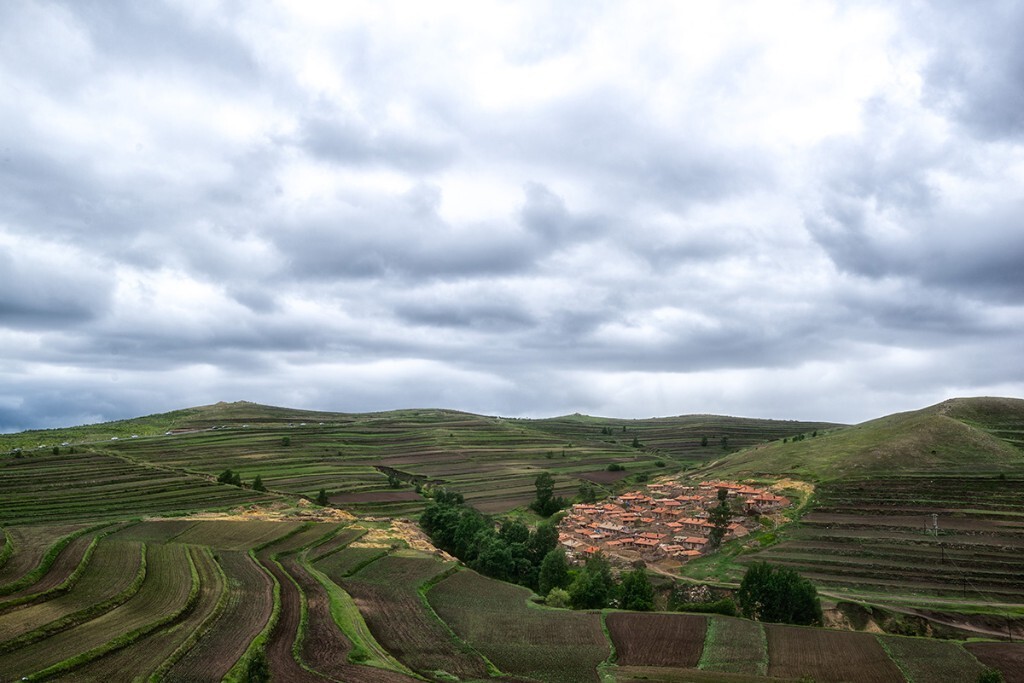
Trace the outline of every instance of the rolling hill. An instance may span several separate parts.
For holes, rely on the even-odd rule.
[[[420,492],[436,485],[456,490],[480,510],[536,521],[525,509],[539,472],[553,473],[559,494],[572,497],[584,481],[607,493],[642,487],[664,475],[730,479],[797,480],[808,494],[792,522],[751,534],[683,567],[686,574],[724,588],[737,583],[749,562],[761,559],[800,570],[853,626],[907,635],[1024,633],[1024,498],[1024,401],[1016,399],[959,399],[853,426],[701,415],[633,420],[575,415],[539,420],[512,419],[431,408],[360,414],[296,410],[243,402],[223,403],[97,425],[0,436],[0,680],[246,680],[262,668],[278,680],[316,681],[513,680],[521,681],[790,680],[811,675],[817,680],[929,680],[949,674],[973,681],[986,666],[1000,669],[1008,680],[1024,680],[1024,646],[1014,643],[948,641],[770,625],[720,616],[553,610],[529,603],[530,590],[477,575],[431,548],[410,520],[427,504]],[[242,487],[216,481],[226,468],[242,477]],[[324,508],[309,502],[322,488],[332,503]],[[250,487],[258,474],[268,491]]]

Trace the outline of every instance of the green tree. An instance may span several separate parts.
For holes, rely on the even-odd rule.
[[[703,447],[707,447],[708,443],[708,438],[707,436],[703,436],[701,440],[701,446]]]
[[[267,490],[264,484],[260,475],[256,475],[252,485],[253,490],[260,492],[264,492]]]
[[[728,449],[728,438],[727,436],[723,436],[722,438],[721,436],[721,445],[722,449]]]
[[[592,503],[597,501],[599,496],[599,491],[595,485],[591,482],[585,480],[580,483],[578,497],[580,503]]]
[[[714,525],[709,533],[708,542],[710,549],[717,549],[728,532],[728,528],[732,514],[727,499],[728,490],[723,488],[718,490],[717,496],[719,501],[718,505],[711,509],[708,514],[708,522]]]
[[[822,611],[815,587],[810,581],[802,577],[795,571],[786,567],[775,567],[765,562],[755,562],[749,566],[736,596],[741,612],[745,617],[767,622],[806,625],[820,625],[822,621]]]
[[[560,548],[555,548],[545,555],[540,566],[538,590],[539,594],[546,595],[553,589],[564,589],[570,584],[569,566],[564,551]]]
[[[281,444],[282,446],[287,447],[291,445],[290,437],[286,436],[283,436],[281,440]]]
[[[558,529],[557,525],[549,521],[539,523],[536,528],[530,535],[528,542],[528,551],[529,557],[533,563],[539,567],[547,554],[558,546]]]
[[[271,680],[269,666],[264,650],[259,650],[252,658],[247,666],[244,679],[246,683],[267,683]]]
[[[218,483],[232,484],[234,480],[234,474],[231,469],[227,469],[218,475],[217,479]]]
[[[387,475],[388,484],[390,488],[400,488],[402,485],[402,481],[395,473],[391,473]]]
[[[654,608],[654,590],[645,569],[641,567],[623,575],[619,588],[619,606],[624,610],[648,611]]]
[[[631,446],[632,448],[637,449],[642,447],[642,445],[639,441],[638,436],[634,435]]]
[[[1004,678],[1001,672],[998,670],[990,668],[985,668],[978,676],[977,683],[1004,683]]]
[[[326,490],[323,488],[321,488],[318,493],[316,497],[316,504],[323,506],[327,506],[329,501],[328,500],[328,496]]]
[[[600,609],[606,607],[614,595],[615,589],[615,581],[611,574],[610,563],[599,553],[590,557],[583,568],[578,574],[568,590],[572,606],[577,609]]]
[[[542,517],[548,517],[563,507],[565,503],[564,499],[554,496],[554,478],[550,473],[545,471],[535,478],[536,497],[534,501],[530,504],[530,508]]]

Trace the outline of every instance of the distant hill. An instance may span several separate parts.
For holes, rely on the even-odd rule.
[[[1013,471],[1024,468],[1024,399],[983,397],[951,399],[925,409],[886,416],[844,429],[806,434],[801,437],[755,446],[717,461],[705,469],[708,474],[721,477],[766,475],[795,477],[824,481],[854,476],[885,476],[912,472],[985,471]]]

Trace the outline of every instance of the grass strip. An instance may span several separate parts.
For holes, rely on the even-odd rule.
[[[255,657],[265,653],[266,645],[269,638],[280,617],[281,605],[281,586],[275,575],[267,569],[257,557],[257,553],[275,543],[281,542],[305,530],[312,523],[305,523],[281,536],[261,544],[249,550],[248,554],[256,565],[263,568],[264,572],[268,574],[273,584],[273,605],[271,615],[264,627],[257,636],[253,638],[245,652],[226,674],[222,683],[242,683],[245,679],[248,668]]]
[[[72,541],[81,536],[98,530],[110,526],[110,522],[97,525],[76,531],[61,538],[48,548],[46,552],[35,569],[15,581],[0,587],[0,595],[8,595],[21,590],[39,581],[49,570],[58,556]]]
[[[331,615],[335,623],[352,644],[348,657],[350,663],[370,666],[399,672],[419,679],[422,678],[396,659],[378,643],[370,631],[352,597],[329,578],[303,558],[302,565],[326,590],[329,598]]]
[[[190,634],[188,638],[179,645],[149,677],[150,683],[156,683],[164,678],[170,669],[208,632],[212,625],[221,615],[226,608],[230,597],[229,582],[221,564],[216,555],[213,555],[215,565],[222,584],[222,590],[215,608],[199,626]],[[204,548],[206,552],[213,553],[209,548]]]
[[[146,577],[147,569],[146,544],[141,542],[140,547],[141,557],[139,569],[133,582],[120,593],[105,601],[91,605],[81,610],[74,612],[0,644],[0,654],[4,654],[36,642],[101,615],[124,603],[139,591]]]
[[[189,562],[192,583],[188,597],[182,608],[86,652],[64,660],[22,679],[32,681],[40,680],[67,673],[112,652],[127,647],[155,630],[180,620],[192,610],[198,600],[200,591],[200,580],[197,566],[191,552],[186,554]]]
[[[5,543],[0,549],[0,569],[4,566],[12,554],[13,552],[13,540],[7,528],[2,528]]]
[[[417,589],[421,602],[425,609],[435,620],[439,622],[455,644],[460,648],[479,657],[484,663],[491,677],[503,677],[507,676],[494,663],[481,652],[457,635],[448,623],[437,614],[427,597],[429,590],[444,580],[461,570],[459,564],[454,564],[443,571],[421,583]]]
[[[121,526],[113,526],[94,537],[84,554],[80,562],[73,572],[60,584],[45,591],[0,602],[0,613],[10,608],[27,603],[48,600],[68,592],[77,582],[86,569],[101,539],[113,533],[127,527]]]

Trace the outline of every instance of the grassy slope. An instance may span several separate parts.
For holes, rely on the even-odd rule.
[[[921,410],[895,414],[815,437],[784,443],[778,441],[729,456],[706,468],[706,475],[725,478],[764,475],[787,476],[819,481],[827,481],[853,476],[883,476],[916,472],[986,471],[995,472],[1024,470],[1024,451],[1013,439],[1024,433],[1024,399],[955,399]]]

